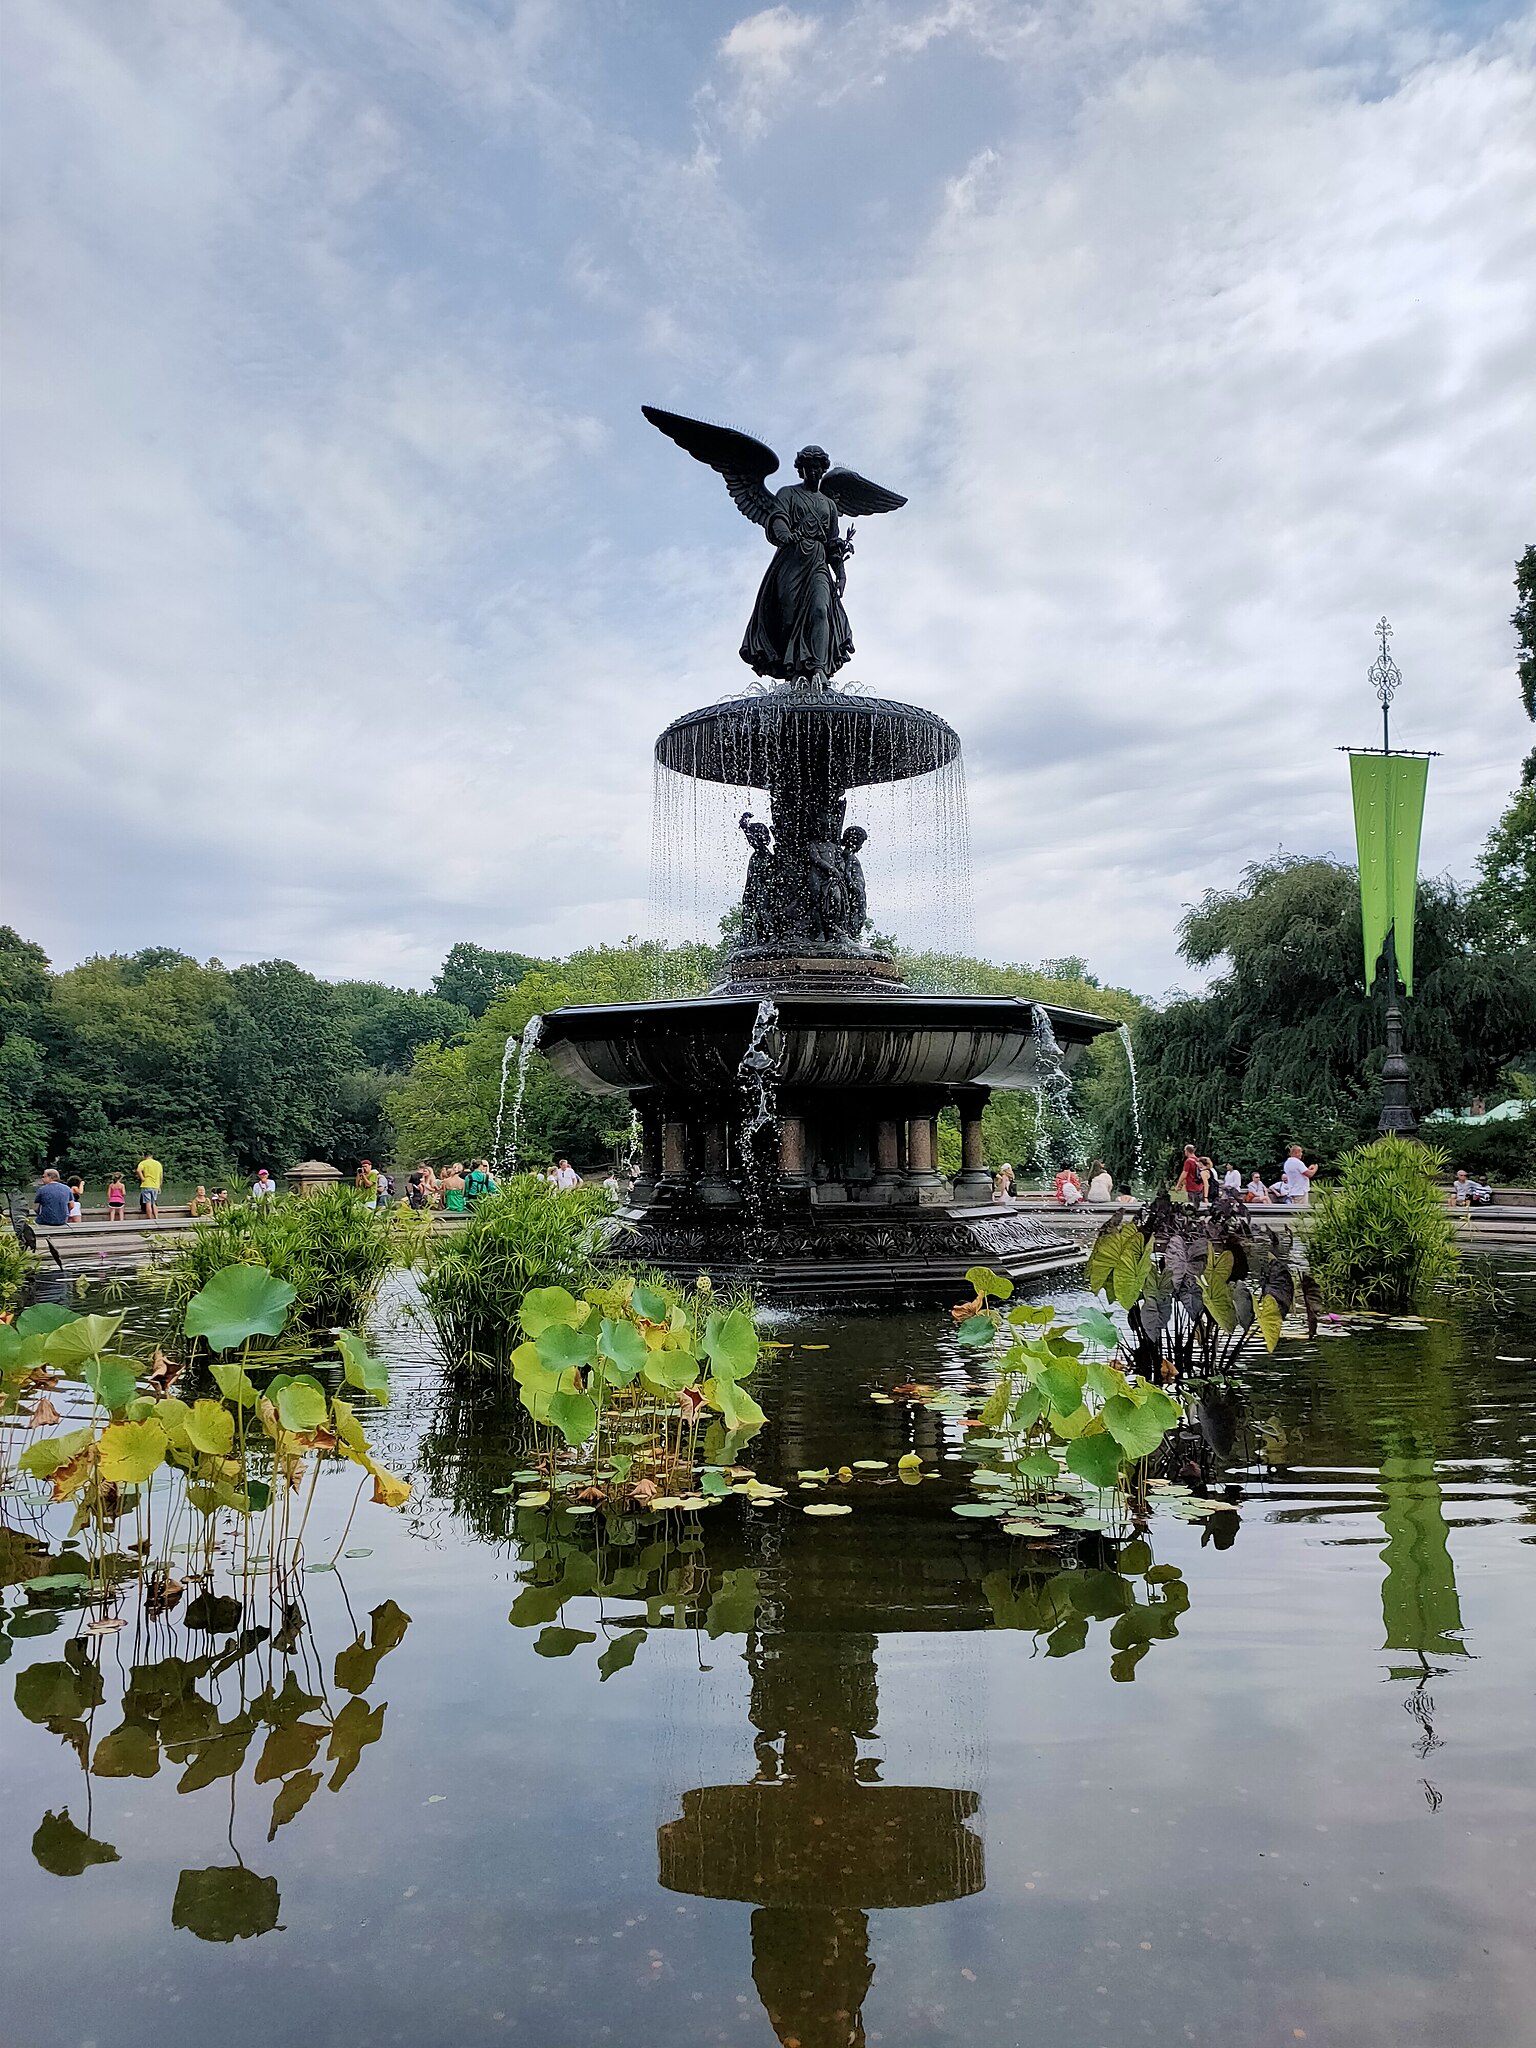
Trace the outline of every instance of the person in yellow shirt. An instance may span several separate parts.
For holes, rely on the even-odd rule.
[[[162,1163],[151,1154],[147,1154],[138,1162],[136,1170],[139,1182],[139,1199],[141,1215],[157,1217],[159,1195],[162,1188],[164,1171]]]

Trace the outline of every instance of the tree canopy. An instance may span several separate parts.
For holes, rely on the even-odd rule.
[[[1236,890],[1210,892],[1182,921],[1181,953],[1194,966],[1223,968],[1207,992],[1143,1012],[1134,1030],[1148,1168],[1161,1173],[1187,1140],[1243,1167],[1273,1168],[1291,1141],[1328,1160],[1375,1130],[1384,1029],[1382,995],[1364,993],[1359,888],[1354,868],[1327,860],[1283,857],[1249,867]],[[1529,947],[1489,941],[1466,894],[1444,879],[1421,882],[1416,931],[1417,988],[1404,1006],[1406,1046],[1417,1108],[1456,1107],[1493,1088],[1503,1068],[1536,1041],[1536,975]],[[1108,1066],[1093,1089],[1093,1104],[1109,1148],[1121,1158],[1133,1150],[1128,1084]]]

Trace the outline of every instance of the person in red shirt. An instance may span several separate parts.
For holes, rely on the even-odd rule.
[[[1198,1204],[1203,1194],[1205,1179],[1204,1168],[1193,1143],[1186,1143],[1183,1149],[1183,1157],[1179,1170],[1177,1184],[1192,1203]]]

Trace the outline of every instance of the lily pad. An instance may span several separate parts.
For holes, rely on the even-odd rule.
[[[843,1516],[852,1513],[850,1505],[835,1503],[817,1503],[805,1505],[801,1510],[806,1516],[821,1517]]]
[[[854,1470],[877,1471],[888,1469],[889,1461],[878,1459],[857,1459],[853,1461]]]

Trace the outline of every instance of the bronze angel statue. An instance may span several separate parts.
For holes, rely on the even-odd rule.
[[[831,461],[824,450],[812,444],[798,451],[794,465],[801,481],[770,492],[766,481],[779,467],[779,458],[768,446],[743,432],[644,406],[643,415],[678,445],[721,475],[738,510],[764,529],[776,552],[763,578],[740,651],[741,657],[759,676],[826,684],[855,651],[843,599],[854,528],[840,533],[839,520],[896,510],[906,499]]]

